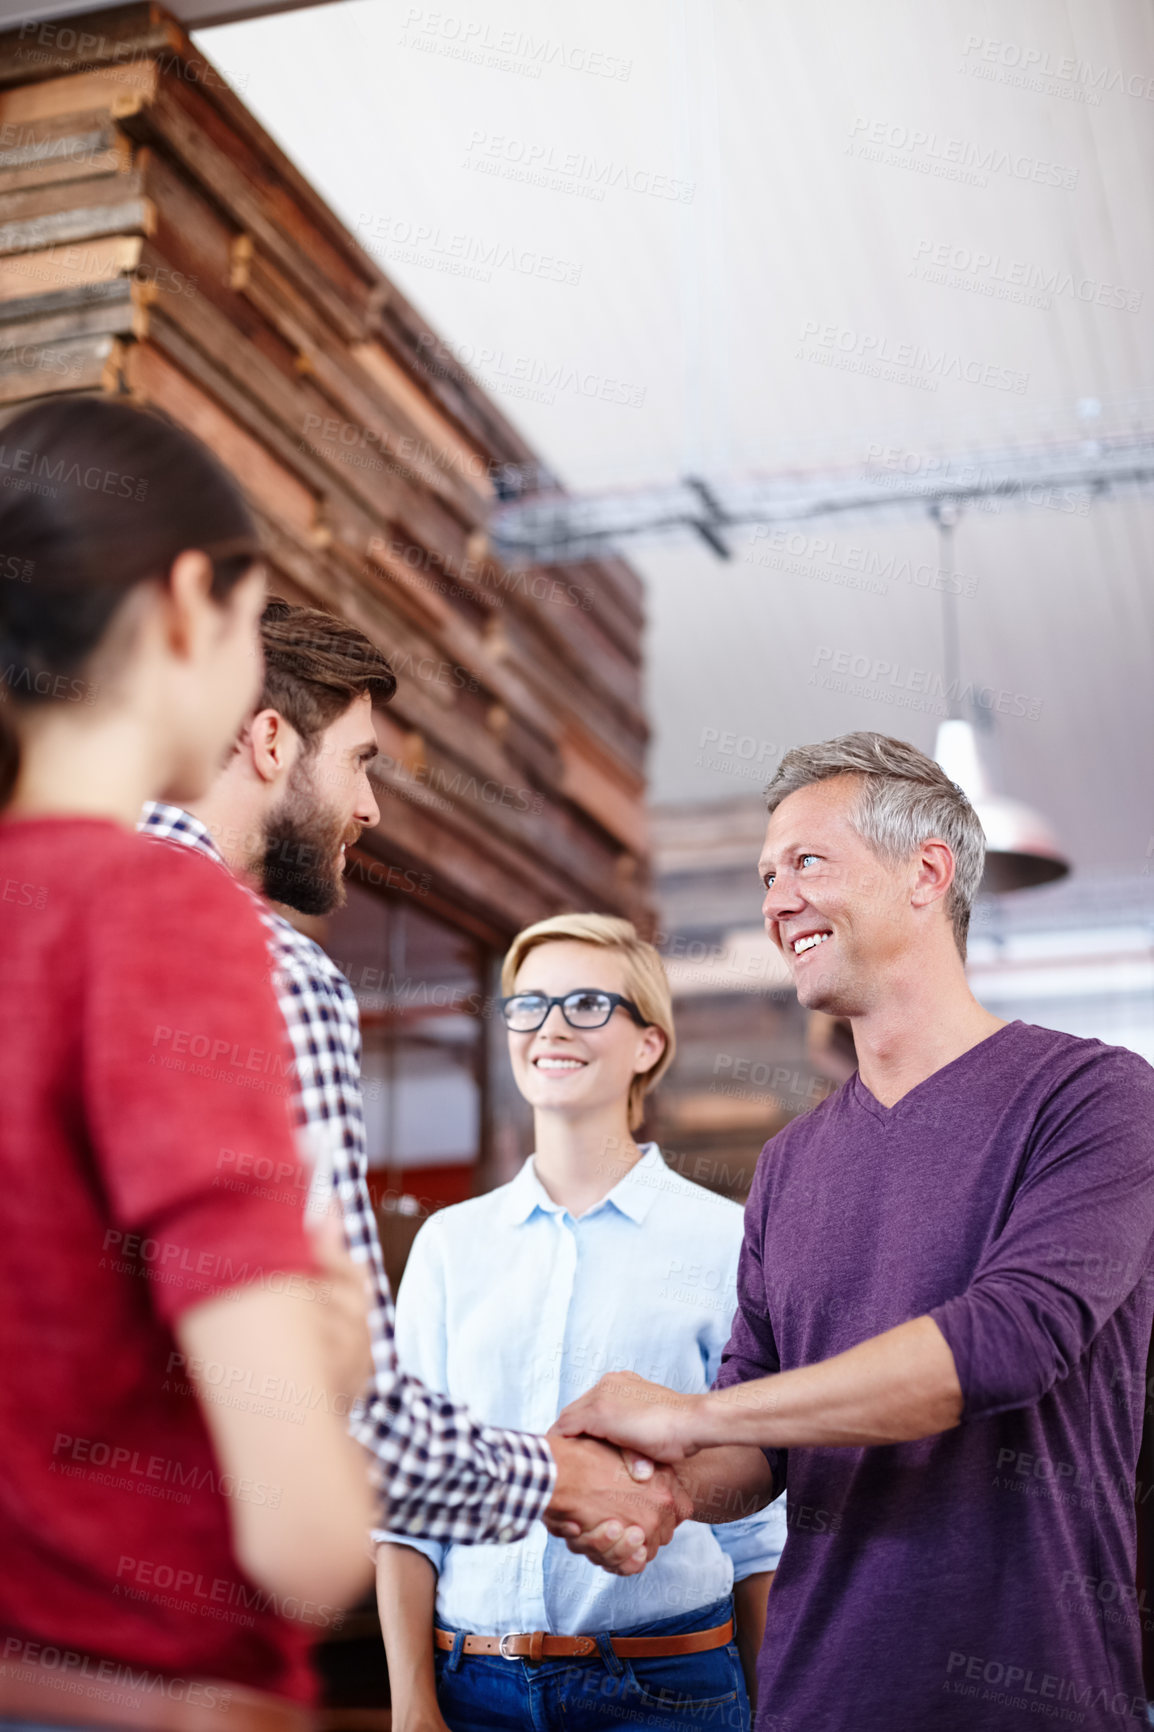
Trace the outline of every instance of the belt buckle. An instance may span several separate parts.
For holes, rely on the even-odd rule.
[[[506,1654],[504,1645],[506,1641],[514,1638],[517,1632],[509,1632],[501,1636],[498,1650],[500,1657],[509,1660],[514,1660],[519,1657],[514,1654]]]

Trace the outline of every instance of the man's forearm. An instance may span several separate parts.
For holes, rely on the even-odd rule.
[[[612,1373],[564,1409],[553,1429],[568,1437],[596,1436],[659,1461],[680,1464],[700,1451],[724,1445],[753,1445],[763,1449],[811,1446],[877,1446],[937,1435],[960,1423],[964,1402],[951,1350],[932,1318],[923,1315],[827,1360],[701,1395],[684,1395],[627,1373]]]
[[[700,1450],[724,1443],[756,1444],[761,1447],[882,1445],[919,1439],[950,1429],[961,1421],[963,1397],[950,1347],[932,1319],[925,1315],[899,1326],[830,1359],[697,1397],[684,1422],[688,1446]]]
[[[760,1447],[744,1445],[705,1448],[676,1466],[676,1475],[693,1505],[692,1519],[711,1524],[720,1524],[745,1518],[765,1507],[775,1496],[772,1470]]]

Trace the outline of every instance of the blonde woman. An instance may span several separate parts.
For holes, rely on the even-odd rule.
[[[609,1369],[631,1370],[686,1392],[708,1388],[729,1333],[742,1231],[742,1210],[671,1171],[656,1144],[637,1144],[645,1096],[673,1060],[674,1035],[669,987],[658,953],[623,919],[572,913],[540,922],[517,935],[504,961],[501,1002],[516,1085],[533,1108],[535,1151],[510,1184],[432,1216],[416,1239],[398,1301],[398,1347],[406,1369],[498,1425],[543,1431],[564,1405]],[[539,1527],[518,1543],[477,1547],[439,1545],[378,1532],[378,1594],[392,1689],[394,1732],[429,1732],[632,1725],[679,1728],[701,1716],[712,1726],[746,1728],[770,1580],[784,1541],[784,1514],[777,1505],[757,1514],[719,1509],[717,1528],[687,1521],[642,1575],[621,1579],[597,1570]]]

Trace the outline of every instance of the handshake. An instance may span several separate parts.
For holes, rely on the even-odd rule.
[[[547,1436],[558,1470],[553,1496],[543,1518],[551,1534],[565,1539],[571,1550],[616,1575],[639,1574],[681,1522],[694,1516],[695,1500],[683,1464],[700,1446],[692,1438],[692,1420],[703,1398],[684,1396],[630,1373],[612,1373],[563,1411]]]

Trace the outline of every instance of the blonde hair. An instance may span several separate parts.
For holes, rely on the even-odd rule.
[[[641,939],[632,923],[622,918],[593,913],[568,913],[547,918],[527,927],[514,938],[502,964],[501,985],[502,995],[511,997],[519,969],[530,952],[546,943],[569,940],[606,948],[623,957],[625,975],[625,994],[635,1003],[646,1022],[659,1028],[666,1038],[665,1050],[652,1069],[634,1074],[628,1093],[628,1122],[631,1131],[639,1128],[644,1118],[644,1098],[671,1065],[676,1049],[671,992],[660,954],[653,945]]]

